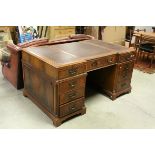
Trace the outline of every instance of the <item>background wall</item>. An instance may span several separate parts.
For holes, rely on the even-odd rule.
[[[126,27],[124,26],[107,26],[104,30],[104,32],[102,34],[103,41],[117,44],[124,44],[126,32]]]
[[[93,38],[98,39],[98,35],[99,27],[97,26],[92,26],[92,34],[89,34],[95,37]]]
[[[75,34],[75,26],[49,26],[48,29],[48,38],[52,40],[53,39],[59,39],[57,38],[67,37],[72,34]]]
[[[146,32],[153,32],[152,26],[135,26],[135,29],[146,29]]]

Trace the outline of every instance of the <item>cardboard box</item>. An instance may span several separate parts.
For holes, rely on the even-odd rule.
[[[11,40],[7,40],[9,41],[0,41],[0,49],[5,48],[6,47],[8,43],[13,43],[13,41]]]
[[[12,40],[10,29],[9,27],[4,27],[0,26],[0,41],[5,41]]]

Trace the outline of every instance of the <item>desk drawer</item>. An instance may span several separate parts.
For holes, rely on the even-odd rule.
[[[84,98],[83,98],[76,100],[72,102],[70,102],[66,104],[60,106],[60,110],[59,113],[60,117],[62,117],[68,115],[81,109],[82,109],[82,108],[84,105]]]
[[[60,93],[60,105],[74,100],[84,96],[85,94],[85,87],[82,88],[74,90],[64,93]]]
[[[116,63],[116,55],[110,55],[112,56],[107,56],[102,58],[92,59],[94,60],[89,60],[87,63],[87,70],[91,70],[96,69],[101,67],[105,67]]]
[[[22,53],[22,58],[23,62],[24,62],[29,65],[34,67],[35,68],[40,70],[40,69],[44,68],[44,62],[39,59],[36,57],[29,54],[25,52]]]
[[[100,63],[101,65],[106,67],[107,66],[115,64],[117,60],[116,57],[116,55],[110,55],[112,56],[108,56],[102,59]]]
[[[70,66],[64,67],[61,69],[60,69],[58,74],[59,78],[60,79],[61,79],[74,76],[82,73],[86,72],[86,67],[85,63],[81,63],[79,64],[72,65]]]
[[[132,74],[133,70],[133,67],[134,63],[130,61],[131,62],[125,63],[118,65],[118,81],[126,80],[127,79],[131,79]]]
[[[136,53],[134,52],[129,52],[131,53],[120,54],[119,57],[119,62],[124,62],[128,61],[135,60],[136,56]]]
[[[85,87],[86,75],[81,75],[83,76],[79,76],[72,78],[71,78],[67,80],[63,80],[63,81],[59,83],[59,91],[61,94],[68,91],[80,88],[83,87],[81,88]]]
[[[130,83],[131,81],[132,80],[128,79],[117,83],[117,87],[116,90],[119,91],[124,91],[122,90],[126,89],[130,87]]]

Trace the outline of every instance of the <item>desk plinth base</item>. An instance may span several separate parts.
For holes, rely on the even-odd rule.
[[[131,87],[128,88],[118,92],[113,92],[103,89],[102,88],[101,92],[107,95],[110,99],[114,100],[121,95],[128,93],[132,92],[131,91]]]
[[[36,97],[34,97],[25,90],[24,89],[23,94],[26,98],[27,97],[41,109],[51,120],[52,118],[53,124],[53,125],[57,127],[61,125],[65,120],[67,120],[72,117],[78,115],[84,115],[86,112],[86,108],[85,106],[81,109],[75,112],[70,114],[63,117],[59,117],[54,115],[48,111],[45,107],[41,105],[39,101],[36,101],[38,100],[34,98]]]

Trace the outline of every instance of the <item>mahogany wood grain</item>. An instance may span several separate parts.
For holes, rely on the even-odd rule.
[[[63,122],[73,116],[80,114],[84,114],[86,110],[84,103],[85,92],[85,88],[86,82],[91,85],[93,85],[98,88],[101,92],[106,94],[113,100],[120,95],[127,93],[131,91],[131,85],[130,85],[132,76],[133,66],[135,58],[135,52],[131,47],[130,49],[122,46],[103,42],[98,40],[86,40],[82,41],[62,44],[54,45],[50,45],[35,47],[29,47],[23,50],[23,59],[22,59],[24,74],[24,95],[29,97],[31,99],[52,119],[55,126],[59,126]]]

